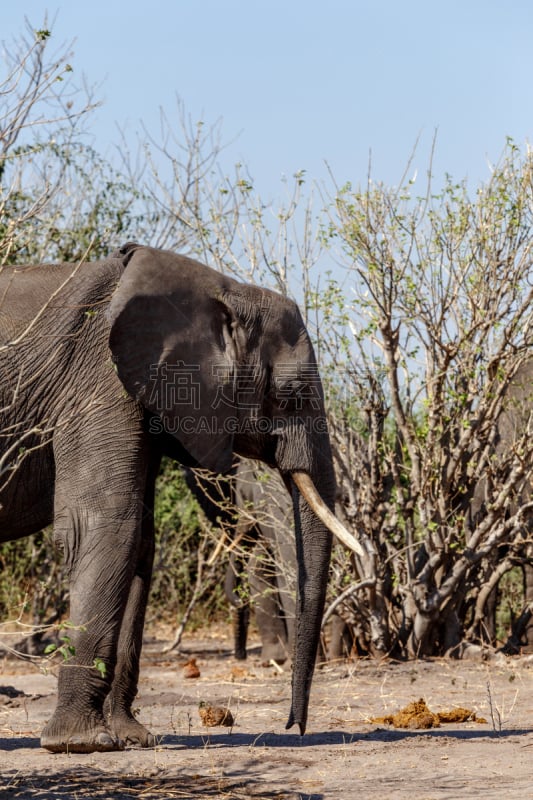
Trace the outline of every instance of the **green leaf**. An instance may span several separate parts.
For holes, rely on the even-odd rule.
[[[105,662],[101,659],[99,658],[95,658],[93,662],[93,666],[97,669],[101,676],[101,677],[105,677],[106,676],[107,668]]]

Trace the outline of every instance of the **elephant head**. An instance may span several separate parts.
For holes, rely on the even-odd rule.
[[[337,524],[333,514],[335,483],[321,386],[313,348],[296,304],[280,294],[239,282],[193,260],[167,252],[131,244],[121,250],[126,267],[113,296],[109,311],[111,323],[110,347],[118,374],[126,390],[151,413],[151,424],[163,426],[164,435],[172,434],[199,465],[215,472],[226,472],[232,465],[234,454],[256,458],[278,468],[293,499],[298,563],[298,596],[292,703],[287,728],[298,723],[301,734],[305,730],[309,695],[318,643],[328,576],[331,541],[330,526]],[[339,526],[336,531],[352,549],[359,549],[356,540]]]

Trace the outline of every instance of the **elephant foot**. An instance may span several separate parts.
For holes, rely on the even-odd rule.
[[[143,748],[152,748],[156,746],[157,742],[156,737],[143,725],[139,722],[130,714],[124,714],[119,716],[114,714],[109,720],[109,725],[116,738],[127,746]]]
[[[41,746],[53,753],[81,753],[104,752],[123,750],[125,746],[123,741],[106,726],[103,718],[94,720],[90,723],[84,720],[80,722],[80,716],[68,719],[65,714],[56,713],[44,728],[41,737]]]

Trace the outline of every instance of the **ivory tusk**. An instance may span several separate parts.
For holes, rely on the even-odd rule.
[[[362,557],[365,557],[365,552],[362,546],[355,538],[339,521],[326,505],[320,496],[311,478],[306,472],[298,471],[293,471],[291,476],[298,489],[311,508],[317,516],[336,537],[347,547]]]

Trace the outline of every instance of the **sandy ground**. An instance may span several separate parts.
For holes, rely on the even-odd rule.
[[[436,660],[404,664],[360,661],[328,666],[316,672],[311,701],[308,731],[304,737],[284,730],[289,706],[290,672],[262,667],[255,653],[244,663],[231,658],[229,642],[217,632],[211,636],[186,636],[181,655],[161,655],[164,640],[147,639],[138,700],[139,717],[161,740],[153,750],[131,749],[113,754],[53,755],[39,747],[39,733],[55,704],[56,677],[11,659],[0,662],[0,683],[25,693],[14,697],[0,695],[0,799],[80,800],[84,798],[140,798],[144,800],[223,798],[263,798],[271,800],[373,799],[450,800],[469,798],[533,798],[533,660],[531,656],[485,662]],[[466,706],[488,721],[455,723],[428,730],[395,729],[369,721],[374,717],[390,714],[422,696],[433,712]],[[202,701],[228,705],[236,719],[232,728],[203,728],[197,705]],[[189,654],[195,656],[201,673],[197,679],[184,678],[183,664]]]

